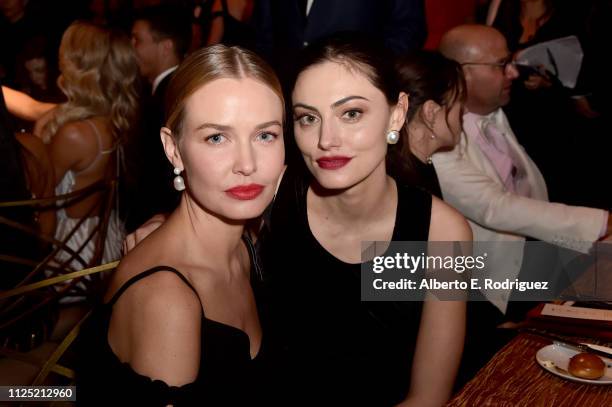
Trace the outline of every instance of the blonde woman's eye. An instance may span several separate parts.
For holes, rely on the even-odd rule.
[[[362,111],[357,109],[347,110],[343,115],[343,118],[353,121],[359,119],[362,114]]]
[[[220,134],[214,134],[209,136],[204,140],[208,143],[212,144],[216,144],[214,145],[222,143],[225,139],[226,139],[224,135]]]
[[[314,124],[318,121],[317,117],[311,114],[305,114],[297,116],[295,120],[298,121],[301,126],[309,126]]]
[[[274,133],[270,132],[262,132],[264,133],[260,133],[257,137],[257,139],[266,143],[269,143],[273,141],[278,138],[278,135]]]

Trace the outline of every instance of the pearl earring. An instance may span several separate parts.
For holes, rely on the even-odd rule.
[[[179,170],[181,169],[174,167],[174,172],[175,176],[173,182],[174,188],[178,191],[182,191],[185,189],[185,185],[183,177],[180,174],[182,170]]]
[[[387,143],[390,144],[395,144],[399,141],[400,135],[398,131],[396,130],[391,130],[387,133],[386,137]]]

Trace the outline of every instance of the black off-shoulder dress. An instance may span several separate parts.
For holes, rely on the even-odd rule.
[[[81,331],[76,346],[78,354],[77,379],[77,403],[84,406],[101,405],[165,406],[169,404],[176,406],[194,405],[201,406],[232,406],[257,405],[263,401],[265,377],[262,373],[264,364],[263,343],[256,358],[251,360],[249,337],[245,332],[237,328],[209,319],[202,311],[202,343],[199,373],[195,381],[180,387],[169,386],[163,381],[155,380],[137,373],[126,363],[122,363],[113,352],[107,340],[108,331],[113,305],[127,288],[138,281],[154,273],[161,272],[172,272],[182,279],[192,289],[194,289],[181,273],[169,266],[158,266],[137,275],[126,282],[109,302],[96,309]]]

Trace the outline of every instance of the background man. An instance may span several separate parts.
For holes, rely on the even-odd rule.
[[[164,121],[164,101],[166,89],[173,73],[185,56],[191,40],[191,22],[190,15],[186,10],[173,6],[165,5],[146,8],[139,13],[134,21],[131,32],[132,41],[141,74],[151,86],[146,92],[143,106],[141,131],[133,144],[128,147],[128,164],[136,164],[129,171],[134,174],[134,187],[129,189],[127,199],[129,207],[126,227],[129,232],[157,213],[170,212],[178,202],[178,193],[172,188],[173,169],[165,156],[160,138],[160,130]]]
[[[487,269],[496,280],[518,278],[521,270],[534,256],[525,256],[524,240],[539,240],[584,253],[588,252],[594,242],[603,237],[609,237],[612,229],[607,211],[548,202],[547,186],[540,171],[518,142],[502,109],[510,100],[511,82],[519,76],[503,35],[493,28],[477,25],[462,25],[447,32],[441,40],[440,49],[444,55],[461,63],[465,74],[467,89],[466,111],[460,143],[453,151],[434,154],[433,159],[444,199],[462,213],[469,221],[475,241],[488,241]],[[459,382],[470,378],[513,333],[495,328],[508,320],[521,320],[532,303],[508,302],[516,293],[506,292],[499,296],[487,298],[492,302],[472,302],[468,303],[467,338],[462,369],[460,373]]]
[[[461,63],[466,77],[467,91],[466,112],[460,144],[453,151],[435,154],[433,160],[439,178],[444,199],[464,214],[469,221],[476,241],[510,242],[523,241],[528,237],[586,253],[595,241],[611,234],[612,228],[605,210],[549,203],[545,180],[537,167],[518,142],[502,109],[509,102],[511,85],[518,75],[503,35],[493,28],[479,25],[463,25],[450,30],[442,39],[440,49],[444,55]],[[510,278],[518,277],[524,252],[519,244],[515,253],[508,249],[512,245],[499,245],[501,249],[489,254],[488,264],[498,275]],[[504,300],[495,304],[504,312],[506,307]]]

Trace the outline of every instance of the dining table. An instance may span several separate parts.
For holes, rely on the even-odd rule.
[[[493,356],[489,362],[447,403],[447,407],[483,407],[487,406],[506,407],[549,407],[612,407],[612,384],[604,384],[580,383],[554,374],[541,367],[536,360],[536,354],[541,348],[552,344],[552,340],[527,332],[521,332]],[[612,343],[585,337],[571,337],[572,340],[610,346]]]

